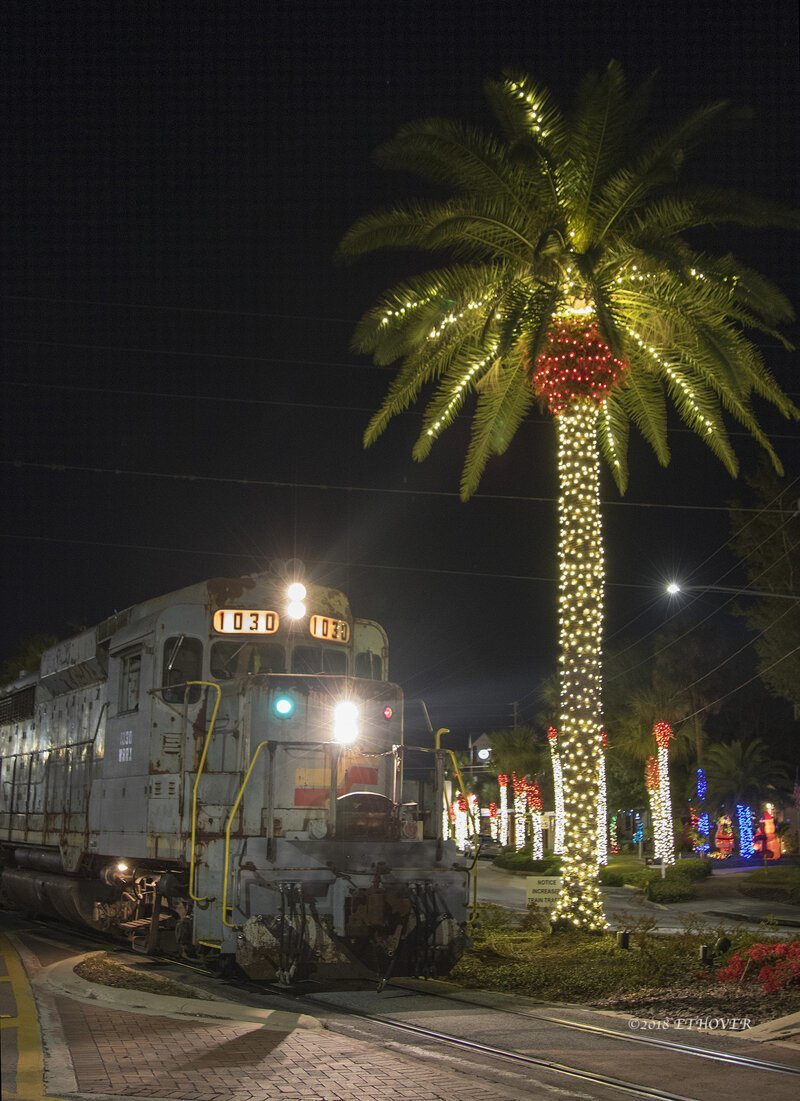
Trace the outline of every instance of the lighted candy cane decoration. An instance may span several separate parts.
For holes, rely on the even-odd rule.
[[[653,824],[654,848],[654,857],[660,860],[662,856],[661,811],[660,807],[659,774],[658,760],[653,756],[649,756],[646,762],[645,769],[645,782],[649,797],[650,803],[651,820]]]
[[[605,753],[608,741],[606,730],[600,729],[601,748],[599,756],[598,775],[599,782],[597,810],[597,855],[598,865],[608,865],[608,828]]]
[[[616,856],[619,852],[619,847],[617,830],[618,814],[614,813],[609,820],[609,825],[610,853]]]
[[[507,787],[508,785],[508,776],[505,774],[498,774],[498,781],[500,796],[499,821],[499,843],[503,847],[508,845],[509,830],[508,797]]]
[[[537,860],[542,859],[544,854],[541,813],[543,805],[539,784],[534,781],[527,789],[527,803],[529,811],[532,829],[532,859]]]
[[[662,837],[661,848],[661,854],[662,862],[670,865],[675,863],[674,836],[670,790],[668,753],[669,743],[673,735],[672,728],[668,722],[659,722],[654,725],[654,734],[658,748],[660,827]]]
[[[515,847],[518,852],[525,846],[525,822],[527,807],[527,781],[523,778],[519,778],[512,771],[512,781],[514,793],[514,821]]]
[[[493,841],[497,841],[499,836],[498,819],[498,805],[494,802],[489,802],[489,823],[490,835]]]
[[[455,820],[455,839],[458,849],[463,851],[466,845],[468,833],[468,824],[467,801],[466,797],[459,792],[453,804],[453,808]]]
[[[548,727],[548,735],[553,773],[555,804],[555,822],[553,852],[560,855],[564,850],[564,803],[562,769],[557,745],[558,731],[553,727]]]

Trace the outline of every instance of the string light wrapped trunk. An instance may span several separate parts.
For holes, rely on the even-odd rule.
[[[697,768],[696,793],[698,808],[696,829],[698,840],[695,846],[695,851],[706,854],[709,850],[710,820],[708,812],[704,809],[707,792],[707,778],[704,768]]]
[[[499,842],[502,847],[507,847],[509,838],[509,821],[508,798],[508,776],[505,774],[498,774],[498,781],[500,798],[499,817]]]
[[[498,806],[496,802],[493,801],[489,803],[489,826],[490,836],[493,841],[498,841],[499,835],[498,810]]]
[[[668,752],[673,733],[670,724],[664,721],[655,723],[653,732],[658,749],[659,795],[660,820],[657,828],[660,834],[660,846],[662,863],[670,865],[675,863],[674,833],[670,789]]]
[[[453,805],[455,837],[456,844],[459,850],[464,851],[467,841],[469,829],[468,820],[467,798],[462,794],[458,793]]]
[[[755,853],[752,823],[752,812],[749,805],[737,804],[736,806],[738,830],[739,834],[739,851],[741,856],[747,858],[752,857]]]
[[[609,852],[609,832],[605,756],[608,740],[606,731],[601,729],[601,745],[598,770],[597,836],[598,840],[597,861],[599,866],[607,865]],[[611,851],[618,852],[618,848]]]
[[[526,837],[525,827],[527,807],[527,783],[525,778],[519,778],[512,772],[512,782],[514,793],[514,827],[515,849],[518,851],[524,848]]]
[[[658,762],[655,756],[649,756],[645,765],[645,784],[648,794],[650,805],[650,814],[653,831],[654,853],[654,858],[658,860],[662,859],[662,851],[661,814],[659,784],[659,771]]]
[[[564,813],[564,832],[561,891],[551,917],[555,924],[600,932],[606,925],[598,879],[598,831],[602,713],[602,684],[601,663],[604,580],[599,485],[600,475],[598,421],[604,399],[625,368],[602,339],[591,303],[573,300],[552,325],[546,346],[533,365],[532,388],[546,402],[555,420],[558,435],[559,537],[560,758]]]
[[[537,860],[542,859],[544,854],[543,843],[543,835],[541,814],[543,807],[541,793],[538,783],[534,781],[527,789],[527,802],[531,824],[532,848],[532,859]]]
[[[564,812],[563,781],[561,763],[558,748],[558,733],[555,727],[548,727],[548,742],[550,751],[554,788],[554,808],[555,812],[554,827],[553,850],[555,854],[562,854],[564,849]]]

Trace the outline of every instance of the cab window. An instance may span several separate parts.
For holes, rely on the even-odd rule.
[[[347,653],[345,649],[307,646],[296,646],[292,655],[292,672],[311,674],[322,673],[340,675],[347,675]]]
[[[203,662],[203,648],[201,640],[181,635],[166,639],[164,644],[162,673],[163,699],[171,703],[183,703],[185,698],[188,703],[197,703],[201,694],[201,685],[186,686],[187,681],[202,680]]]
[[[380,656],[368,650],[357,654],[355,661],[355,675],[360,678],[374,680],[382,680],[383,673],[382,668],[382,660]]]
[[[213,678],[220,680],[260,673],[282,673],[286,671],[285,653],[282,645],[270,642],[257,644],[250,641],[223,641],[212,644],[209,669]]]

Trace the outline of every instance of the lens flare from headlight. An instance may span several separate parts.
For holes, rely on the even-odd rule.
[[[287,587],[287,597],[292,602],[303,602],[307,594],[306,587],[300,582],[294,582]]]
[[[359,707],[351,700],[342,700],[337,703],[333,710],[334,727],[333,732],[334,740],[342,745],[351,745],[357,740],[359,732]]]
[[[306,605],[300,600],[293,600],[287,607],[286,611],[289,618],[295,620],[303,618],[306,614]]]

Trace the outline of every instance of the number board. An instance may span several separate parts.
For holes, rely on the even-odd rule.
[[[219,609],[214,614],[212,622],[214,631],[224,634],[272,634],[278,631],[280,619],[278,613],[268,610]]]
[[[345,621],[326,616],[316,614],[311,616],[309,626],[310,634],[315,638],[330,641],[346,643],[350,640],[350,625]]]

